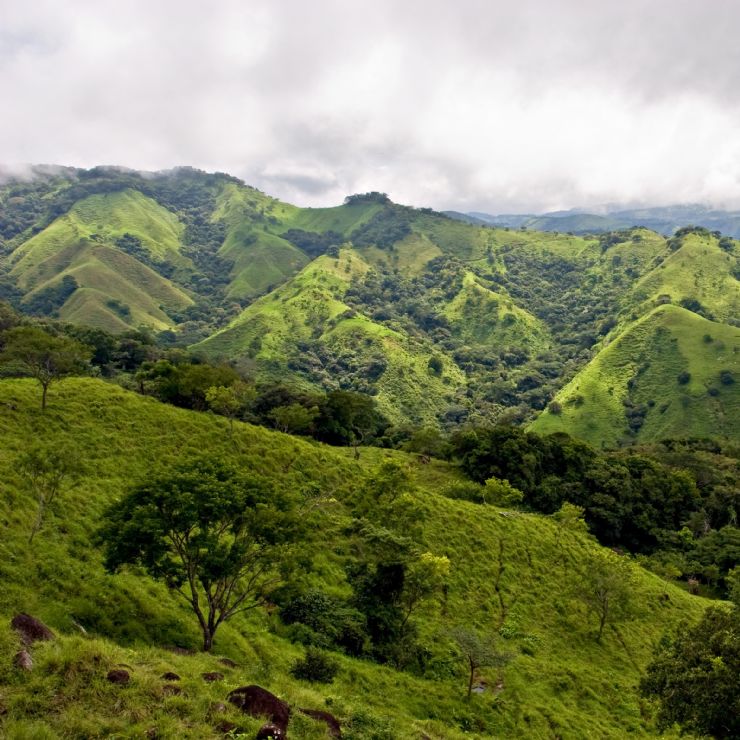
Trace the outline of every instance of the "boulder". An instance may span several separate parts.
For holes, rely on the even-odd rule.
[[[29,646],[38,641],[45,641],[55,639],[54,633],[38,619],[25,613],[19,613],[12,618],[11,623],[11,627],[18,632],[24,645]]]
[[[179,675],[173,672],[169,671],[162,674],[161,679],[167,681],[177,681],[181,680]]]
[[[163,695],[170,695],[168,696],[178,695],[182,694],[182,688],[177,685],[172,683],[168,683],[162,687],[162,691]]]
[[[31,671],[33,667],[33,662],[30,653],[24,649],[15,654],[13,661],[14,666],[20,670]]]
[[[256,736],[256,740],[282,740],[288,736],[284,732],[280,727],[273,723],[267,723],[260,728]]]
[[[310,717],[315,720],[324,722],[327,725],[329,734],[333,738],[337,738],[341,740],[342,736],[341,729],[341,725],[338,719],[331,714],[325,711],[308,709],[303,708],[298,710],[305,715]]]
[[[124,669],[113,669],[108,672],[107,676],[107,680],[112,683],[120,685],[127,685],[130,681],[130,675],[128,671]]]
[[[202,678],[207,682],[211,682],[220,681],[224,679],[224,675],[219,672],[207,672],[202,674]]]
[[[220,664],[225,666],[226,667],[230,668],[234,668],[238,667],[237,663],[234,661],[228,658],[221,658],[219,661]]]
[[[256,685],[251,685],[238,688],[228,694],[227,700],[252,717],[265,717],[283,731],[285,737],[290,717],[290,709],[287,703],[283,701],[270,692]]]

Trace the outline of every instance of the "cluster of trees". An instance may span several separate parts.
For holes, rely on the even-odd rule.
[[[166,471],[157,472],[133,487],[107,510],[99,535],[111,573],[126,565],[138,565],[153,577],[162,581],[188,604],[198,621],[203,637],[203,650],[210,651],[219,626],[234,615],[270,601],[277,602],[293,637],[312,647],[338,649],[405,668],[424,657],[416,642],[415,615],[421,606],[443,593],[450,567],[448,559],[426,551],[418,541],[420,510],[406,472],[395,463],[384,463],[350,501],[347,524],[353,551],[347,562],[347,579],[353,595],[345,600],[299,585],[304,581],[297,577],[316,545],[311,524],[316,511],[312,499],[324,495],[317,491],[302,497],[253,474],[247,474],[226,460],[203,457],[181,461]]]
[[[458,459],[464,471],[480,485],[492,478],[505,480],[522,493],[522,505],[534,511],[553,515],[566,503],[582,507],[590,530],[602,544],[622,547],[645,556],[644,562],[663,575],[699,579],[720,594],[726,593],[728,572],[740,559],[740,531],[737,527],[737,512],[740,505],[740,470],[737,455],[722,455],[722,448],[711,442],[668,442],[640,449],[610,453],[598,452],[586,444],[561,434],[543,437],[517,428],[501,427],[460,431],[452,436],[448,453]],[[483,500],[481,494],[472,491],[463,494],[474,500]]]
[[[641,694],[657,701],[659,708],[657,719],[660,730],[666,730],[678,724],[684,732],[703,737],[724,738],[740,738],[740,567],[736,567],[732,573],[730,595],[733,605],[709,608],[697,624],[683,623],[675,634],[666,636],[658,648],[640,685]]]

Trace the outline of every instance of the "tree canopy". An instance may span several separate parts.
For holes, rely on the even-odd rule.
[[[202,457],[180,462],[170,470],[156,474],[134,487],[106,512],[100,535],[106,549],[106,567],[112,572],[127,564],[137,564],[185,599],[195,613],[203,635],[203,650],[210,651],[218,626],[235,614],[260,605],[271,590],[283,583],[291,547],[299,532],[299,523],[291,497],[260,477],[243,473],[225,460]]]

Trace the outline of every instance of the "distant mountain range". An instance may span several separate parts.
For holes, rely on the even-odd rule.
[[[701,226],[735,238],[740,237],[740,211],[718,210],[695,204],[640,208],[625,208],[621,206],[608,206],[590,211],[583,209],[575,209],[537,214],[508,214],[494,215],[482,212],[461,213],[456,211],[445,211],[446,215],[473,224],[578,234],[599,233],[622,230],[638,226],[647,228],[667,236],[671,235],[679,228],[689,225]]]

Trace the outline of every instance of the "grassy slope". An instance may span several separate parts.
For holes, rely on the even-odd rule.
[[[287,241],[265,230],[271,218],[277,221],[291,217],[296,208],[270,198],[254,189],[227,184],[218,197],[214,219],[222,221],[227,225],[227,234],[218,255],[233,263],[227,293],[229,297],[238,299],[254,297],[280,284],[297,272],[308,263],[309,259],[302,251]]]
[[[91,196],[77,203],[70,211],[16,249],[11,257],[12,265],[11,273],[28,297],[58,282],[67,275],[73,276],[80,288],[59,311],[62,319],[118,331],[127,326],[148,325],[158,330],[173,326],[165,311],[181,309],[191,304],[192,299],[167,279],[113,245],[116,238],[126,233],[137,236],[154,260],[165,260],[184,268],[189,262],[179,252],[182,227],[173,215],[152,200],[135,191],[125,191]],[[112,298],[129,307],[131,315],[125,318],[114,313],[105,303]]]
[[[9,712],[0,718],[0,734],[9,738],[98,737],[137,737],[154,727],[161,737],[217,737],[209,707],[236,686],[256,681],[296,705],[330,709],[344,721],[364,711],[389,720],[390,734],[355,733],[353,738],[390,737],[447,739],[497,737],[548,738],[618,738],[649,735],[649,710],[634,695],[639,674],[663,630],[704,608],[702,602],[636,568],[635,594],[641,607],[638,617],[607,632],[601,646],[593,640],[594,623],[566,596],[574,567],[594,545],[582,536],[565,533],[559,539],[554,524],[545,518],[454,501],[438,496],[438,489],[456,476],[443,462],[424,465],[403,454],[369,448],[354,462],[350,450],[334,449],[237,423],[238,455],[226,432],[226,420],[168,407],[95,380],[74,379],[53,386],[48,413],[38,413],[39,391],[32,381],[0,381],[0,578],[4,586],[0,591],[0,699]],[[287,669],[301,651],[270,630],[271,619],[262,612],[234,618],[216,637],[216,654],[229,656],[240,666],[227,670],[213,657],[175,655],[161,645],[196,646],[197,636],[190,613],[162,587],[139,574],[105,575],[91,537],[104,506],[152,468],[197,451],[219,452],[299,490],[314,481],[340,501],[380,460],[391,456],[407,466],[419,488],[416,496],[426,511],[423,527],[426,547],[451,559],[452,573],[446,605],[430,605],[423,616],[422,635],[440,661],[448,646],[446,634],[451,624],[472,624],[491,634],[502,619],[496,583],[507,610],[504,645],[519,655],[505,670],[502,692],[487,691],[468,704],[463,699],[464,678],[454,665],[441,660],[438,680],[426,680],[361,661],[341,657],[341,672],[332,686],[316,686],[291,678]],[[30,551],[25,540],[34,511],[17,477],[14,459],[33,440],[73,444],[87,464],[85,477],[63,497]],[[32,674],[18,673],[9,664],[18,642],[7,627],[9,616],[20,609],[40,616],[63,637],[58,641],[33,648],[36,666]],[[316,535],[316,581],[333,590],[344,590],[339,560],[343,514],[340,506],[324,509],[322,528]],[[103,680],[108,668],[123,664],[132,669],[133,685],[121,690]],[[171,669],[184,677],[182,696],[163,696],[160,674]],[[292,736],[309,739],[326,737],[322,726],[298,718]],[[227,675],[223,683],[205,684],[199,676],[205,670],[219,670]],[[260,723],[228,712],[226,716],[253,733]],[[489,687],[496,683],[496,672],[487,671]],[[75,622],[87,627],[88,636],[81,636]]]
[[[448,358],[443,360],[444,367],[440,376],[430,374],[426,364],[433,352],[430,345],[393,329],[378,324],[363,316],[343,315],[351,309],[341,300],[353,276],[361,275],[369,269],[367,263],[355,251],[344,249],[338,259],[322,256],[312,262],[290,281],[246,308],[228,327],[194,347],[212,356],[236,357],[247,354],[262,364],[263,372],[277,379],[286,379],[288,360],[300,353],[295,343],[317,340],[336,352],[348,350],[361,359],[381,355],[387,362],[387,367],[378,383],[377,401],[380,409],[394,422],[430,422],[447,401],[451,388],[464,383],[463,373]]]
[[[534,430],[543,433],[565,431],[595,444],[613,445],[625,436],[626,426],[624,400],[629,396],[635,404],[649,406],[645,422],[636,438],[645,441],[673,437],[696,436],[717,436],[735,438],[740,434],[740,384],[722,385],[719,376],[721,370],[730,369],[737,380],[740,376],[740,329],[712,322],[682,308],[666,305],[655,309],[622,333],[599,353],[556,397],[563,410],[558,416],[546,411],[531,425]],[[684,370],[691,374],[691,382],[681,385],[676,378]],[[718,391],[716,396],[707,395],[710,387]],[[630,380],[634,384],[631,392],[628,386]]]
[[[534,354],[548,346],[548,330],[541,321],[514,303],[510,297],[491,290],[482,285],[473,273],[469,272],[464,277],[462,289],[448,304],[443,313],[450,322],[454,332],[463,338],[469,343],[502,346],[511,345],[524,348]]]
[[[668,295],[675,304],[686,298],[698,300],[717,321],[736,320],[740,315],[740,282],[732,276],[731,270],[737,263],[737,257],[720,249],[716,238],[690,234],[682,239],[680,248],[667,256],[661,264],[636,283],[628,300],[641,311],[645,311],[659,295]]]

